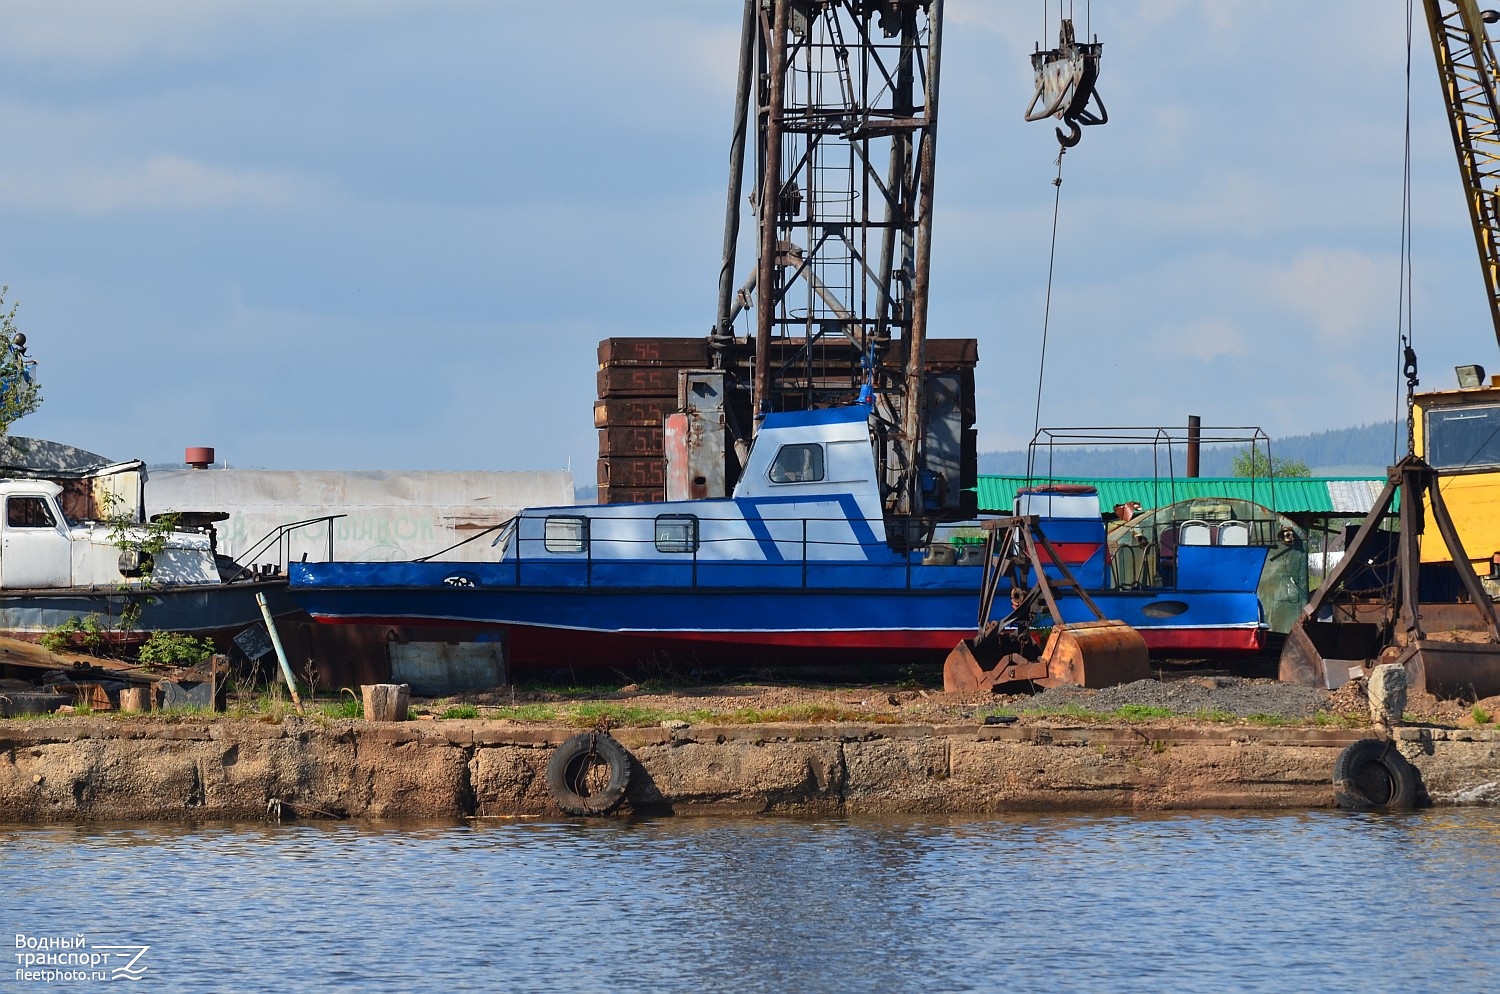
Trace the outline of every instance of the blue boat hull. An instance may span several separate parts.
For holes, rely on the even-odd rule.
[[[611,668],[662,656],[784,663],[805,659],[820,662],[896,659],[938,661],[977,628],[976,605],[981,569],[978,565],[758,564],[698,564],[695,583],[691,566],[613,562],[554,567],[525,563],[518,581],[516,564],[374,563],[292,564],[292,594],[315,619],[327,623],[392,626],[468,626],[506,639],[508,660],[515,667]],[[1265,640],[1255,593],[1137,591],[1094,594],[1105,614],[1136,626],[1157,655],[1204,656],[1259,651]],[[1081,601],[1063,600],[1065,621],[1092,620]]]

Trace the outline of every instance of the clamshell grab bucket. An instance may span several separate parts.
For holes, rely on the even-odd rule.
[[[944,688],[946,692],[980,692],[1012,683],[1027,682],[1044,687],[1071,685],[1100,689],[1149,677],[1149,652],[1142,634],[1124,622],[1105,618],[1042,529],[1037,515],[1019,515],[985,522],[989,532],[980,602],[980,624],[976,636],[960,642],[944,661]],[[1082,601],[1098,620],[1061,624],[1057,595],[1071,595]],[[1011,613],[999,621],[988,620],[1002,579],[1009,576],[1013,597]],[[1033,628],[1033,620],[1044,610],[1055,621],[1050,629]],[[1047,631],[1045,643],[1038,648],[1038,634]],[[1022,591],[1029,579],[1036,585]]]
[[[1500,626],[1493,603],[1477,577],[1444,502],[1437,472],[1416,456],[1408,456],[1388,471],[1388,482],[1346,549],[1340,564],[1322,584],[1287,637],[1279,659],[1279,678],[1285,683],[1336,688],[1354,676],[1367,676],[1376,664],[1399,663],[1406,670],[1409,689],[1450,697],[1483,697],[1500,693]],[[1427,519],[1424,506],[1441,535],[1467,599],[1482,626],[1480,631],[1428,630],[1428,606],[1419,602],[1420,539]],[[1344,588],[1353,567],[1368,560],[1364,550],[1399,494],[1400,525],[1391,602],[1383,604],[1380,622],[1348,620],[1355,603]],[[1438,610],[1432,610],[1436,628],[1443,628]]]
[[[993,642],[988,647],[983,639],[965,639],[949,654],[944,666],[944,691],[966,693],[990,691],[1007,684],[1027,682],[1046,688],[1069,685],[1100,689],[1150,677],[1148,648],[1141,634],[1123,621],[1104,620],[1056,626],[1052,629],[1038,659],[1029,659],[1021,653],[998,654]]]

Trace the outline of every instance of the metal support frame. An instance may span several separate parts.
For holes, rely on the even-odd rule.
[[[1280,658],[1279,678],[1286,682],[1310,686],[1341,683],[1353,663],[1368,668],[1380,662],[1406,663],[1415,689],[1450,692],[1463,688],[1476,689],[1500,687],[1500,627],[1495,608],[1473,568],[1442,497],[1438,473],[1419,457],[1409,455],[1389,471],[1386,485],[1346,549],[1343,558],[1307,604],[1299,621],[1289,634]],[[1468,600],[1476,608],[1489,636],[1484,644],[1439,643],[1427,640],[1419,601],[1420,539],[1429,513],[1443,539]],[[1381,521],[1389,514],[1398,494],[1400,499],[1396,578],[1388,617],[1382,625],[1321,620],[1347,577],[1367,561],[1365,549]]]
[[[1398,574],[1393,606],[1398,610],[1394,625],[1402,635],[1416,639],[1424,638],[1417,595],[1420,564],[1420,538],[1425,529],[1424,503],[1430,507],[1431,516],[1448,549],[1467,597],[1475,604],[1493,639],[1500,643],[1500,632],[1492,600],[1485,592],[1464,549],[1442,497],[1437,472],[1420,458],[1410,455],[1389,470],[1388,481],[1336,567],[1303,609],[1304,619],[1316,618],[1325,604],[1341,586],[1345,576],[1366,561],[1363,553],[1371,535],[1389,512],[1396,495],[1400,495],[1399,521]]]
[[[921,448],[925,435],[923,386],[936,148],[937,103],[943,0],[746,0],[724,240],[713,341],[718,361],[732,348],[753,353],[752,407],[757,417],[771,411],[814,407],[846,396],[871,374],[888,419],[881,476],[893,514],[922,515]],[[734,273],[749,117],[755,120],[754,210],[756,217],[756,263],[737,294]],[[845,338],[873,361],[870,373],[851,367],[848,380],[825,398],[811,373],[819,341]],[[745,292],[754,287],[754,335],[735,339],[732,326]],[[807,343],[798,361],[773,365],[770,344],[779,337]],[[888,369],[880,360],[897,340],[905,346],[902,365]]]
[[[1012,626],[1026,627],[1037,612],[1039,600],[1045,606],[1055,625],[1065,624],[1057,602],[1058,591],[1078,597],[1098,621],[1107,620],[1102,611],[1088,594],[1043,532],[1038,515],[997,517],[983,522],[987,535],[986,558],[981,588],[977,633],[982,639]],[[1010,578],[1013,588],[1026,590],[1025,598],[1002,619],[991,621],[990,616],[1001,578]],[[1062,576],[1053,580],[1046,572],[1045,565],[1053,565]],[[1034,588],[1027,585],[1033,572],[1036,580]]]

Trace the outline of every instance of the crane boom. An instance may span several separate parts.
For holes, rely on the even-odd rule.
[[[1491,11],[1481,12],[1475,0],[1423,0],[1445,103],[1486,286],[1488,303],[1496,335],[1500,342],[1500,82],[1494,50],[1485,27],[1499,18]]]

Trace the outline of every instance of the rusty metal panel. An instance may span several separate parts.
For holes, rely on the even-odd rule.
[[[132,470],[93,478],[90,482],[90,496],[94,513],[88,517],[92,520],[102,520],[114,514],[126,515],[140,521],[144,516],[145,510],[142,505],[144,474],[142,470]]]
[[[682,410],[668,418],[664,435],[664,455],[666,466],[666,494],[668,500],[704,499],[728,496],[727,475],[727,454],[730,444],[725,425],[726,377],[722,370],[687,370],[679,373],[679,402]]]
[[[594,420],[596,428],[604,429],[620,426],[653,426],[659,428],[667,416],[676,409],[675,399],[662,398],[613,399],[596,401],[594,408]]]
[[[665,434],[666,499],[683,500],[713,498],[727,496],[726,452],[729,444],[721,413],[717,419],[698,412],[680,412],[667,418]]]
[[[426,697],[444,696],[466,691],[487,690],[507,684],[504,650],[501,642],[441,642],[415,641],[389,643],[391,678],[393,682],[409,684],[414,694]]]
[[[657,365],[679,367],[707,365],[708,361],[708,340],[704,338],[609,338],[600,341],[597,353],[600,366],[628,365]]]
[[[161,697],[161,708],[181,707],[202,708],[217,711],[224,710],[225,683],[221,680],[212,677],[202,680],[163,681],[160,685]]]
[[[599,452],[599,457],[643,456],[654,457],[663,455],[663,429],[661,423],[654,426],[631,425],[607,427],[599,430]]]
[[[675,398],[677,390],[677,367],[656,366],[606,366],[597,371],[597,397],[602,398],[631,397]]]
[[[665,491],[667,500],[677,500],[694,499],[699,496],[692,493],[692,419],[686,412],[680,412],[669,415],[664,426]]]
[[[707,417],[722,419],[727,397],[726,374],[721,370],[706,369],[702,370],[683,370],[678,373],[677,401],[680,410],[694,412]]]
[[[963,368],[973,369],[978,363],[978,348],[976,339],[929,339],[925,343],[924,350],[925,368],[931,371],[944,371]],[[904,365],[906,357],[905,342],[892,342],[891,350],[885,355],[884,364],[890,368]]]
[[[599,503],[606,504],[650,503],[659,502],[665,499],[664,488],[608,487],[601,487],[599,493]]]
[[[597,482],[599,487],[659,488],[665,490],[665,471],[663,461],[660,457],[632,458],[631,457],[599,459],[597,465]]]
[[[978,363],[978,344],[976,339],[964,338],[960,339],[928,338],[924,344],[924,355],[926,368],[930,370],[954,367],[966,367],[973,368]],[[893,343],[893,347],[887,358],[888,363],[895,361],[905,364],[905,342]]]
[[[139,469],[127,469],[106,475],[78,478],[62,478],[54,480],[63,488],[58,499],[63,513],[72,520],[79,521],[89,520],[101,521],[117,515],[138,521],[143,519],[142,493],[143,472]]]
[[[1414,662],[1420,670],[1422,679],[1410,681],[1414,687],[1451,699],[1474,699],[1500,694],[1500,647],[1492,643],[1468,643],[1455,641],[1423,640],[1417,642]],[[1413,668],[1412,663],[1407,663],[1408,674]]]

